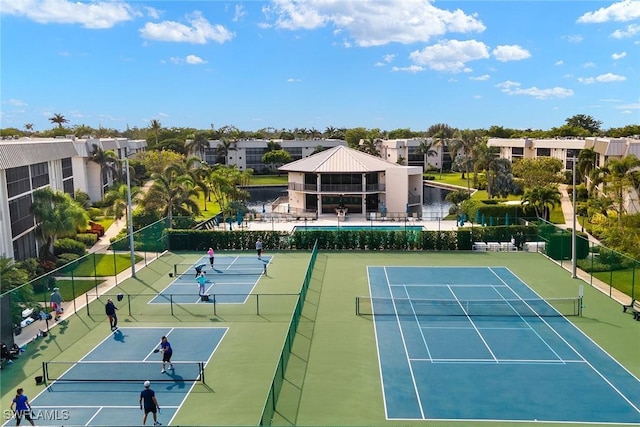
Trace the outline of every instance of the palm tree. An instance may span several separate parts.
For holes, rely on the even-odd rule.
[[[101,183],[101,195],[104,196],[104,184],[108,171],[112,171],[112,174],[117,175],[118,171],[117,167],[119,160],[116,154],[113,150],[104,150],[96,144],[92,144],[92,152],[90,153],[89,160],[92,161],[100,166]]]
[[[152,119],[150,123],[150,129],[154,132],[155,138],[155,145],[159,144],[158,143],[158,138],[160,129],[161,131],[162,126],[159,120],[155,119]]]
[[[553,186],[545,186],[543,187],[536,187],[526,190],[522,198],[523,202],[526,202],[530,207],[534,209],[536,216],[548,221],[550,214],[550,209],[560,204],[561,202],[561,196],[559,191]]]
[[[0,256],[0,293],[4,293],[12,291],[10,296],[2,297],[11,299],[11,305],[12,323],[19,323],[22,319],[21,311],[31,303],[33,302],[35,307],[35,299],[32,286],[24,285],[29,279],[27,272],[19,267],[19,265],[15,263],[13,259],[2,256]]]
[[[376,156],[380,156],[380,152],[378,149],[378,144],[380,143],[380,139],[372,135],[371,135],[364,139],[361,146],[360,145],[360,150],[371,155]]]
[[[23,125],[25,126],[24,127],[27,132],[27,133],[31,134],[33,131],[34,126],[33,123],[27,123]]]
[[[105,195],[104,200],[110,205],[107,209],[107,214],[112,216],[117,220],[121,219],[124,216],[126,220],[126,230],[129,230],[128,194],[128,186],[123,183],[110,189]],[[141,189],[137,187],[131,187],[131,198],[132,204],[136,202],[142,193]]]
[[[466,176],[467,180],[467,191],[470,192],[470,183],[469,168],[470,164],[473,164],[475,147],[477,146],[481,138],[478,132],[473,130],[466,129],[457,132],[456,137],[456,152],[461,149],[464,153],[465,158],[464,163],[465,170],[464,168],[462,179]]]
[[[224,158],[224,164],[226,164],[229,153],[229,151],[236,151],[237,149],[235,146],[235,142],[230,140],[226,138],[222,138],[216,150],[216,151],[219,157],[220,156]]]
[[[625,203],[629,198],[631,191],[634,190],[638,193],[640,189],[640,160],[635,155],[631,154],[620,159],[611,159],[607,164],[607,172],[604,177],[604,192],[613,200],[613,209],[617,212],[618,220],[618,229],[623,229],[623,224],[622,218],[626,210]]]
[[[167,217],[169,227],[173,222],[173,215],[175,214],[187,216],[198,215],[200,212],[198,205],[194,198],[198,196],[198,192],[194,188],[194,183],[192,179],[188,174],[184,173],[184,166],[180,165],[169,165],[161,174],[152,174],[153,183],[146,195],[142,203],[145,208],[159,210],[163,216]]]
[[[267,152],[275,151],[283,149],[279,143],[272,140],[269,140],[267,143]]]
[[[201,161],[205,161],[205,150],[210,147],[209,142],[205,134],[201,133],[197,133],[192,141],[187,142],[186,147],[188,151],[195,154],[198,153],[200,156]]]
[[[64,123],[68,123],[69,121],[64,116],[64,115],[57,113],[55,113],[53,117],[49,118],[49,121],[57,124],[59,128],[62,128]]]
[[[444,147],[447,146],[448,141],[454,137],[455,133],[455,129],[444,123],[441,123],[430,126],[427,131],[427,135],[433,138],[436,143],[434,146],[440,147],[442,155],[440,161],[440,174],[442,175],[443,168],[444,164]]]
[[[416,154],[423,155],[423,165],[427,165],[427,158],[431,156],[435,157],[439,153],[433,148],[437,141],[431,140],[423,139],[418,146],[415,152]]]
[[[78,229],[86,229],[89,219],[86,211],[67,194],[59,191],[55,191],[48,187],[33,192],[33,203],[30,209],[35,217],[47,247],[47,252],[43,255],[46,257],[53,256],[53,244],[58,237],[67,237],[74,236]]]
[[[483,142],[475,146],[473,155],[475,160],[473,165],[474,173],[474,185],[476,188],[478,184],[477,179],[478,173],[484,171],[490,171],[494,162],[499,158],[499,147],[489,147],[485,140]],[[490,195],[491,191],[490,185],[491,185],[489,174],[487,172],[487,190]]]
[[[596,166],[597,152],[592,148],[581,149],[578,155],[576,167],[578,173],[581,178],[581,182],[586,182],[592,171]]]

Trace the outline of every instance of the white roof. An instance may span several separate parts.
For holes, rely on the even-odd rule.
[[[280,171],[287,172],[305,172],[328,173],[332,172],[341,173],[357,173],[378,172],[387,170],[391,168],[405,168],[403,166],[388,162],[378,157],[356,150],[343,146],[338,146],[308,157],[289,163],[279,168]]]
[[[17,167],[25,166],[48,161],[74,157],[78,155],[72,140],[60,139],[29,140],[21,139],[22,140],[4,141],[0,141],[0,169],[7,169]]]

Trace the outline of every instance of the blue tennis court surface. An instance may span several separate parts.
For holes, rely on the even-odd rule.
[[[213,267],[210,266],[208,257],[204,257],[192,264],[186,264],[180,265],[174,276],[174,280],[154,298],[149,303],[154,304],[168,304],[172,302],[180,304],[191,304],[204,303],[199,296],[199,286],[196,280],[196,266],[204,264],[204,269],[207,280],[205,294],[215,294],[217,303],[240,304],[244,303],[260,279],[271,260],[272,256],[263,256],[260,260],[255,256],[217,256]],[[207,303],[213,303],[212,299]]]
[[[584,423],[640,423],[640,381],[554,309],[552,301],[545,302],[529,287],[505,267],[369,267],[368,272],[373,314],[387,419],[397,420],[536,421]]]
[[[164,425],[169,424],[195,384],[200,371],[198,365],[207,365],[228,329],[223,327],[167,328],[155,327],[151,328],[122,328],[111,334],[77,363],[52,362],[48,364],[49,375],[58,380],[48,382],[48,387],[31,401],[34,410],[57,414],[58,420],[55,424],[76,425],[118,426],[141,425],[143,413],[139,407],[139,396],[145,380],[150,380],[161,410],[158,420]],[[153,353],[163,335],[167,336],[174,350],[173,355],[174,369],[161,374],[161,353]],[[149,418],[146,425],[153,425],[153,419]]]

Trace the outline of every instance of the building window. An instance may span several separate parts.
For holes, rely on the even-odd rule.
[[[10,215],[12,238],[35,226],[34,217],[30,210],[32,203],[31,193],[29,194],[10,201],[8,202]]]
[[[62,159],[62,174],[63,178],[67,178],[72,177],[73,173],[72,167],[72,163],[71,158],[65,158],[67,159]]]
[[[292,161],[298,160],[302,159],[302,147],[293,147],[291,148],[285,148],[284,150],[288,152],[291,155]]]
[[[537,148],[536,151],[536,156],[539,157],[550,157],[551,155],[551,149],[549,148]]]
[[[74,188],[73,179],[68,179],[63,181],[63,189],[64,193],[66,193],[72,196],[73,198],[74,194]]]
[[[30,166],[31,174],[32,188],[35,189],[45,186],[49,184],[49,176],[48,165],[46,162],[35,164]]]
[[[30,183],[29,173],[29,169],[28,165],[23,167],[11,168],[6,170],[7,186],[8,197],[10,198],[29,191],[31,190]]]
[[[512,161],[515,160],[522,159],[524,155],[524,148],[522,147],[512,147],[511,150],[511,157]]]
[[[255,171],[263,171],[267,169],[264,163],[262,163],[262,156],[269,150],[266,148],[248,148],[245,150],[246,158],[246,164],[247,168],[251,168]]]
[[[13,241],[13,256],[15,261],[23,261],[29,258],[37,258],[37,244],[36,233],[34,229],[28,233],[24,235]]]

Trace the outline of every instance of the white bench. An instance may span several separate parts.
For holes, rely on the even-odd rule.
[[[477,251],[486,252],[488,247],[487,243],[483,242],[473,242],[472,249],[473,251]]]

